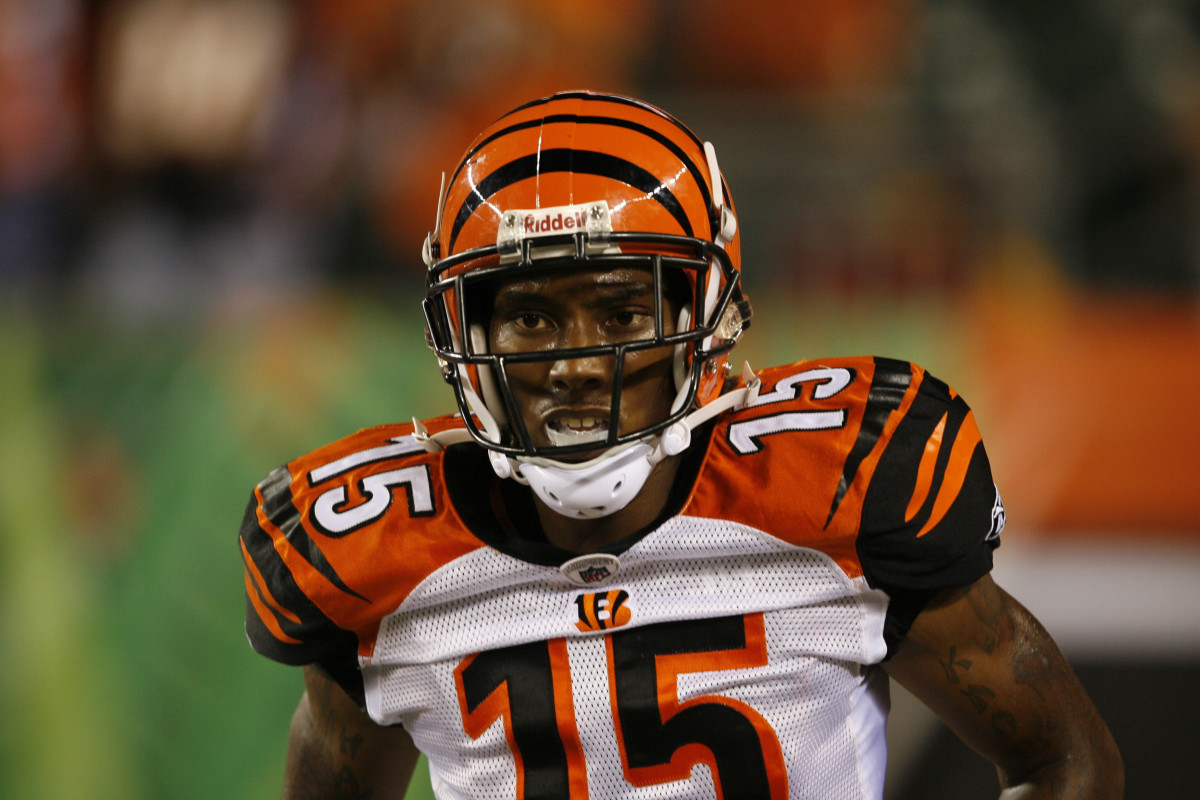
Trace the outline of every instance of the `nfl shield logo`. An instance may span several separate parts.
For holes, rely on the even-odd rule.
[[[562,574],[576,586],[591,586],[601,583],[616,574],[620,566],[620,562],[616,555],[604,553],[595,553],[577,557],[566,562],[559,569]]]
[[[586,568],[579,571],[578,576],[585,584],[591,584],[603,580],[612,574],[606,566],[599,565]]]

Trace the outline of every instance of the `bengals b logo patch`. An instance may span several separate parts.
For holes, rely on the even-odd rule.
[[[627,603],[629,596],[625,590],[616,589],[605,592],[588,593],[579,595],[575,598],[579,619],[575,626],[582,632],[600,631],[622,626],[630,621],[631,611]]]

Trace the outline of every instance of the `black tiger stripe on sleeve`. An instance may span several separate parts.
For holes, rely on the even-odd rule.
[[[861,463],[875,447],[891,413],[899,408],[912,380],[912,371],[910,362],[876,357],[863,420],[858,435],[845,463],[826,522],[825,527],[829,527],[856,474]]]
[[[291,475],[285,467],[280,467],[270,473],[257,487],[262,496],[262,509],[268,520],[280,530],[294,549],[333,585],[343,592],[366,602],[367,599],[347,585],[305,530],[291,490]]]
[[[894,591],[920,591],[967,585],[991,570],[993,549],[999,542],[991,534],[997,494],[987,457],[973,414],[966,402],[941,381],[925,373],[911,405],[886,444],[865,495],[857,547],[864,572],[871,585]]]
[[[262,655],[285,664],[299,665],[332,659],[343,652],[357,652],[357,638],[353,633],[338,626],[313,603],[300,588],[290,570],[276,550],[272,537],[259,523],[259,502],[257,493],[248,503],[239,534],[246,575],[246,634],[253,648]]]

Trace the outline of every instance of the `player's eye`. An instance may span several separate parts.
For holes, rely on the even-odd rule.
[[[524,332],[534,332],[547,330],[550,326],[549,320],[542,314],[531,311],[514,313],[509,319],[509,324],[518,330]]]
[[[641,336],[653,331],[654,325],[652,310],[637,307],[615,309],[609,314],[608,321],[610,328],[624,336],[634,335]]]

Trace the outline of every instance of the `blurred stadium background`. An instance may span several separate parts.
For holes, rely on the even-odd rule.
[[[742,215],[747,286],[759,313],[741,354],[755,365],[824,355],[870,353],[915,359],[955,385],[974,405],[1010,515],[996,573],[1054,632],[1110,722],[1127,757],[1129,799],[1193,796],[1200,779],[1200,687],[1200,163],[1200,4],[1184,0],[611,0],[600,5],[543,0],[0,0],[0,799],[235,800],[278,796],[287,724],[300,690],[299,673],[252,655],[242,636],[242,573],[234,537],[251,485],[279,462],[365,425],[449,410],[452,400],[421,340],[419,243],[432,222],[440,171],[452,168],[474,132],[516,103],[563,88],[590,87],[640,95],[672,111],[717,145]],[[898,692],[888,800],[992,797],[990,770]],[[427,781],[409,797],[430,798]]]

